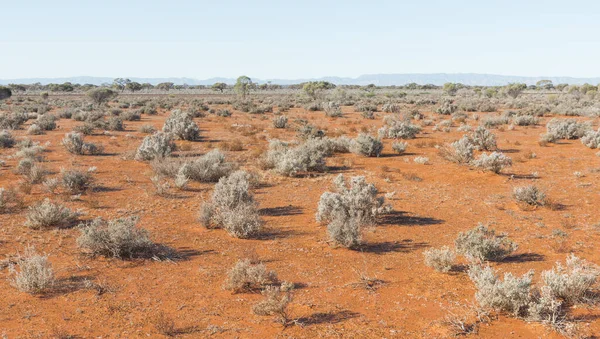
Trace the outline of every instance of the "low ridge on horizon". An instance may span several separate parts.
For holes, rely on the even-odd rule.
[[[522,76],[476,73],[390,73],[388,74],[366,74],[355,77],[326,76],[317,78],[287,79],[264,79],[252,78],[255,83],[265,83],[270,82],[275,84],[286,85],[296,84],[309,81],[328,81],[338,85],[364,85],[373,84],[380,86],[404,85],[409,83],[442,85],[448,82],[459,83],[472,86],[501,86],[510,83],[524,83],[528,85],[532,85],[541,80],[549,80],[556,84],[561,83],[580,85],[585,83],[596,84],[600,83],[600,77],[585,77],[587,78],[564,76]],[[0,85],[15,84],[29,84],[38,83],[42,84],[72,82],[70,83],[100,85],[113,82],[114,77],[78,76],[72,77],[32,78],[0,79]],[[236,78],[216,77],[201,80],[187,77],[126,77],[131,80],[143,83],[150,83],[154,85],[163,82],[172,82],[177,85],[211,85],[217,82],[223,82],[229,84],[235,84]]]

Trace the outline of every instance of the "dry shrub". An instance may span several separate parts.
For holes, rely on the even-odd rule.
[[[55,286],[56,280],[52,266],[48,259],[48,255],[40,255],[32,248],[27,248],[23,256],[18,256],[17,263],[20,270],[16,270],[15,265],[8,266],[14,277],[12,281],[15,287],[21,291],[34,294],[47,292]]]
[[[41,202],[29,207],[27,214],[27,219],[24,226],[34,229],[41,229],[51,227],[67,227],[74,223],[79,215],[77,212],[73,212],[69,209],[59,204],[52,203],[47,197]]]
[[[130,217],[105,221],[100,218],[95,219],[89,223],[79,225],[80,235],[77,239],[77,245],[82,249],[91,254],[123,259],[140,258],[152,258],[163,259],[173,256],[169,248],[162,246],[156,244],[150,240],[148,231],[135,227],[138,221],[138,217]]]
[[[425,251],[423,253],[425,260],[425,265],[432,268],[437,271],[445,273],[451,270],[455,261],[455,254],[448,246],[444,246],[439,249],[432,248]]]
[[[238,261],[235,265],[229,272],[224,288],[228,290],[232,290],[234,293],[251,292],[261,290],[268,286],[276,284],[278,281],[276,273],[272,271],[268,271],[265,265],[261,263],[253,263],[248,259],[244,259]]]
[[[477,227],[466,232],[461,232],[455,241],[456,251],[465,256],[471,260],[482,261],[490,260],[491,261],[501,261],[516,250],[518,246],[504,234],[496,234],[495,231],[480,223]]]

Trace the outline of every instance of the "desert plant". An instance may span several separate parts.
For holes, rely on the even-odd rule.
[[[436,113],[444,115],[449,115],[453,113],[457,110],[457,105],[455,105],[453,101],[447,99],[442,102],[441,106],[436,109]]]
[[[538,124],[540,119],[536,117],[531,115],[520,115],[519,116],[515,116],[512,120],[514,125],[521,126],[534,126]]]
[[[278,281],[276,273],[272,271],[268,271],[266,267],[263,263],[254,263],[248,259],[244,259],[242,260],[238,260],[233,268],[229,272],[224,286],[226,290],[231,290],[236,293],[261,290],[270,285],[276,284]]]
[[[560,262],[556,263],[555,267],[550,270],[542,272],[542,278],[544,282],[549,288],[553,296],[562,300],[569,305],[581,302],[587,302],[593,300],[594,296],[593,292],[597,289],[596,282],[600,273],[597,268],[593,267],[586,261],[577,257],[571,253],[566,260],[566,266],[562,266]]]
[[[528,185],[524,186],[514,187],[512,193],[513,197],[517,202],[526,204],[532,206],[542,206],[546,205],[547,201],[546,193],[534,185]]]
[[[57,128],[56,120],[57,122],[58,118],[56,116],[49,114],[44,114],[38,116],[35,123],[41,130],[48,131],[53,130]]]
[[[339,103],[335,102],[326,102],[322,104],[322,106],[325,112],[326,116],[331,117],[339,117],[343,116]]]
[[[70,209],[59,204],[52,203],[49,199],[45,198],[42,202],[39,202],[34,205],[29,207],[27,212],[25,226],[34,229],[41,229],[51,227],[63,227],[68,226],[74,223],[79,215],[79,213],[71,211]]]
[[[92,175],[92,171],[68,170],[61,170],[61,182],[63,187],[71,194],[79,194],[84,192],[88,190],[91,185],[93,180]]]
[[[455,241],[456,251],[465,256],[471,260],[484,261],[501,261],[516,250],[518,245],[508,238],[506,234],[496,234],[495,231],[480,223],[477,227],[466,232],[461,232]]]
[[[117,92],[107,88],[98,88],[90,90],[86,93],[89,98],[95,103],[98,105],[102,105],[102,104],[107,102],[118,95],[118,93]]]
[[[15,208],[20,206],[22,202],[21,199],[15,190],[11,188],[6,189],[2,187],[0,190],[0,213],[6,213],[10,211]]]
[[[82,133],[72,132],[66,134],[62,141],[63,146],[67,149],[67,151],[74,154],[83,155],[87,154],[92,155],[97,155],[102,153],[103,149],[102,145],[98,145],[93,143],[89,143],[85,142]]]
[[[262,221],[258,213],[257,204],[249,190],[250,184],[248,179],[249,175],[243,171],[236,171],[229,176],[221,178],[214,188],[211,201],[203,205],[201,211],[200,218],[204,226],[208,228],[223,228],[229,232],[232,236],[240,238],[248,238],[257,234],[260,230],[262,226]]]
[[[391,146],[394,151],[398,154],[403,154],[405,151],[408,145],[408,143],[400,141],[394,141]]]
[[[425,251],[423,253],[425,260],[425,265],[434,269],[439,272],[443,272],[445,273],[451,270],[453,265],[455,261],[455,254],[448,246],[444,246],[439,249],[432,248]]]
[[[389,210],[389,206],[384,206],[385,198],[377,196],[378,192],[374,185],[366,182],[365,178],[360,176],[351,178],[349,188],[346,183],[343,175],[339,174],[334,180],[334,184],[336,188],[336,192],[326,192],[322,194],[318,206],[318,210],[316,214],[316,220],[321,223],[328,222],[327,231],[332,241],[337,244],[350,248],[357,246],[361,243],[361,231],[364,226],[375,222],[375,218],[380,214]]]
[[[488,130],[483,126],[478,126],[469,137],[472,143],[478,151],[494,151],[497,149],[497,145],[495,135]]]
[[[600,130],[596,131],[589,131],[584,134],[581,138],[581,141],[586,147],[594,149],[599,147],[600,145]]]
[[[162,131],[166,133],[170,133],[182,140],[188,140],[192,141],[200,139],[200,130],[197,124],[193,120],[192,115],[187,112],[182,111],[177,109],[172,111],[170,115],[165,122]]]
[[[547,134],[557,139],[578,139],[585,135],[589,131],[591,130],[591,126],[590,122],[579,122],[574,119],[560,119],[554,118],[546,124]]]
[[[457,141],[451,143],[450,147],[444,147],[439,149],[441,155],[446,159],[455,163],[459,164],[463,164],[470,163],[473,159],[473,154],[475,147],[468,136],[465,135]]]
[[[147,136],[143,139],[142,143],[137,150],[135,157],[136,160],[145,161],[156,159],[160,159],[168,157],[176,148],[172,135],[170,133],[158,132],[154,133],[154,134]]]
[[[10,270],[14,277],[12,281],[15,287],[21,291],[34,294],[47,292],[55,286],[56,282],[54,271],[51,264],[48,260],[48,256],[39,254],[31,247],[26,249],[24,254],[19,256],[17,262],[19,268],[18,272],[15,268],[15,264],[10,266]]]
[[[122,117],[114,116],[109,118],[106,124],[106,129],[113,131],[123,131],[124,129],[123,121]]]
[[[414,139],[419,132],[422,131],[420,127],[411,123],[407,120],[400,120],[390,117],[384,118],[385,125],[377,131],[380,138],[409,139]]]
[[[318,141],[311,139],[304,143],[293,148],[291,144],[274,139],[269,141],[269,148],[265,157],[265,165],[269,168],[273,168],[278,174],[289,176],[295,176],[303,172],[322,172],[327,169],[325,159],[327,152]]]
[[[353,153],[369,157],[379,157],[383,148],[383,144],[380,139],[364,133],[360,133],[355,139],[353,139],[350,145],[350,151]]]
[[[27,134],[30,135],[41,135],[44,133],[42,129],[37,125],[36,124],[32,124],[27,130]]]
[[[155,132],[156,130],[156,128],[155,127],[151,125],[146,124],[141,126],[140,127],[138,130],[140,133],[151,134]]]
[[[286,128],[288,120],[288,118],[287,117],[282,115],[283,116],[278,116],[276,117],[272,120],[273,124],[274,127],[277,128],[281,129]]]
[[[214,149],[195,160],[185,163],[185,167],[182,166],[179,170],[181,174],[192,180],[200,182],[216,182],[223,177],[227,176],[235,170],[237,166],[233,163],[227,161],[224,153],[217,149]]]
[[[80,235],[77,239],[77,244],[79,247],[93,255],[99,255],[107,257],[122,258],[151,257],[156,246],[150,239],[147,231],[136,227],[138,221],[138,217],[130,217],[105,221],[100,218],[95,219],[89,223],[79,225]]]
[[[480,168],[484,170],[493,172],[497,174],[501,172],[504,168],[512,166],[512,159],[500,152],[493,152],[488,155],[487,153],[483,153],[476,159],[472,163],[473,166]]]
[[[521,277],[516,277],[510,273],[505,273],[504,280],[500,280],[492,268],[488,266],[472,265],[468,272],[470,279],[475,283],[477,290],[475,295],[476,299],[481,306],[485,308],[491,308],[498,311],[506,312],[515,316],[525,316],[531,300],[530,294],[533,275],[533,271],[530,271]]]
[[[252,307],[253,314],[264,316],[275,316],[277,321],[285,326],[288,324],[290,317],[287,310],[288,306],[291,301],[291,292],[288,290],[284,290],[278,286],[267,286],[262,292],[264,299],[259,302]]]
[[[0,148],[10,148],[14,146],[15,144],[15,140],[10,131],[6,130],[2,130],[1,132],[0,130]]]

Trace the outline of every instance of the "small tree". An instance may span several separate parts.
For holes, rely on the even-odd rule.
[[[127,89],[132,92],[140,91],[143,87],[142,84],[141,84],[137,82],[130,82],[125,85],[126,89]]]
[[[235,92],[242,96],[243,99],[245,99],[247,95],[252,88],[253,84],[252,79],[247,76],[243,75],[243,76],[238,77],[236,83],[234,87]]]
[[[220,91],[222,93],[227,88],[227,84],[226,83],[218,82],[212,85],[212,90],[216,91]]]
[[[131,80],[129,79],[121,78],[117,78],[113,80],[113,82],[112,87],[122,92],[126,89],[126,85],[129,83],[131,83]]]
[[[169,90],[174,88],[174,83],[170,82],[163,82],[165,83],[160,83],[155,86],[155,88],[160,90],[169,91]]]
[[[303,85],[303,90],[311,99],[316,100],[318,96],[321,92],[326,90],[335,88],[336,86],[334,84],[324,81],[316,81],[314,82],[308,82]]]
[[[0,100],[3,100],[11,97],[12,96],[12,92],[10,88],[2,86],[0,86]]]
[[[108,88],[97,88],[91,90],[87,92],[87,96],[97,105],[101,105],[107,102],[118,95],[117,92],[114,91]]]
[[[458,91],[458,87],[457,84],[448,82],[443,85],[443,91],[448,95],[454,96],[457,92]]]
[[[511,83],[504,88],[506,94],[513,98],[517,98],[527,87],[527,85],[522,83]]]

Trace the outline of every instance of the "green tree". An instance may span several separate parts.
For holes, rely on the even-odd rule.
[[[527,85],[522,83],[512,83],[507,85],[504,89],[506,94],[509,96],[513,98],[517,98],[527,87]]]
[[[457,84],[448,82],[443,85],[443,91],[448,95],[454,96],[457,92],[459,88],[458,88]]]
[[[125,85],[126,89],[127,89],[132,92],[140,91],[143,88],[141,84],[137,82],[129,82]]]
[[[303,91],[310,97],[314,100],[316,100],[320,93],[326,90],[335,88],[336,86],[333,84],[329,82],[325,81],[315,81],[311,82],[308,82],[303,85]]]
[[[160,90],[169,91],[169,90],[174,88],[174,83],[170,82],[163,82],[165,83],[160,83],[155,86],[155,88]]]
[[[122,78],[117,78],[113,80],[113,82],[112,87],[123,92],[126,88],[127,84],[131,83],[131,81],[130,79]]]
[[[100,105],[107,102],[111,99],[117,96],[118,94],[117,92],[108,88],[98,88],[90,90],[86,93],[89,98],[95,103],[98,105]]]
[[[236,83],[234,87],[235,92],[242,96],[243,99],[245,99],[250,90],[253,88],[253,84],[252,79],[247,76],[243,75],[239,77],[238,76]]]
[[[3,100],[11,97],[12,96],[12,92],[10,88],[2,86],[0,86],[0,100]]]
[[[227,88],[227,84],[222,82],[218,82],[214,84],[213,84],[211,88],[215,91],[220,91],[222,93]]]

